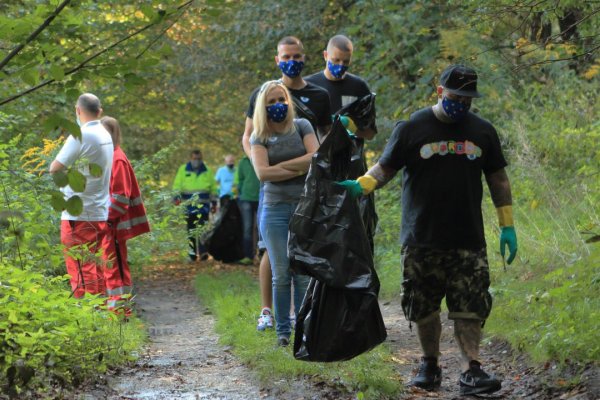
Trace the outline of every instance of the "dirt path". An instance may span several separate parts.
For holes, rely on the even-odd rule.
[[[191,265],[153,267],[143,279],[137,282],[136,308],[141,318],[147,323],[150,342],[145,354],[140,358],[134,367],[122,370],[116,375],[108,379],[107,385],[98,392],[92,391],[84,396],[85,399],[231,399],[242,399],[259,398],[263,395],[252,375],[227,349],[218,344],[218,337],[213,329],[214,319],[199,303],[193,287],[196,265]]]
[[[199,302],[193,286],[194,279],[202,267],[197,264],[183,264],[152,267],[146,270],[143,278],[137,282],[136,309],[141,318],[146,322],[150,339],[149,346],[134,366],[119,371],[94,388],[89,388],[78,399],[93,400],[108,399],[112,400],[215,399],[239,400],[254,399],[287,399],[291,400],[333,398],[328,395],[335,392],[323,386],[315,387],[307,380],[297,380],[290,382],[283,380],[271,382],[268,388],[261,387],[252,372],[243,366],[230,350],[218,343],[218,336],[214,330],[214,317]]]
[[[342,395],[326,382],[319,382],[317,377],[304,380],[270,382],[267,388],[261,387],[251,371],[244,367],[229,350],[218,343],[218,337],[213,328],[215,319],[199,302],[193,287],[193,282],[201,267],[192,264],[159,266],[146,270],[146,276],[137,283],[137,310],[148,326],[150,343],[146,351],[134,366],[119,371],[94,388],[88,388],[78,399],[92,400],[101,399],[121,400],[136,399],[276,399],[289,400],[312,399],[351,399],[351,394]],[[482,361],[486,369],[504,377],[503,390],[487,398],[500,399],[522,399],[533,400],[566,399],[585,400],[598,398],[598,369],[588,370],[584,381],[589,383],[568,391],[560,388],[560,383],[570,378],[556,376],[551,365],[536,368],[528,367],[524,356],[513,356],[508,346],[500,343],[485,343],[482,347]],[[415,327],[411,332],[402,314],[399,303],[395,300],[381,305],[388,333],[388,343],[391,348],[397,372],[404,383],[410,380],[420,356]],[[445,399],[465,399],[458,394],[459,355],[454,342],[452,326],[444,314],[440,361],[444,372],[441,391],[433,393],[411,390],[400,398],[405,400],[434,398]]]

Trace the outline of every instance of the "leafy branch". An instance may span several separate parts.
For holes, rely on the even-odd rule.
[[[159,18],[145,26],[136,30],[128,35],[120,39],[114,43],[83,60],[80,64],[64,72],[65,77],[66,76],[70,75],[86,67],[88,63],[113,49],[128,40],[136,36],[159,23],[164,17],[169,17],[185,7],[189,7],[193,2],[195,0],[190,0],[185,3],[177,7],[176,11],[169,14],[159,11]],[[52,78],[39,84],[0,101],[0,106],[4,105],[53,83],[57,80]]]
[[[185,13],[188,10],[185,10],[175,18],[171,24],[170,24],[158,35],[136,56],[136,60],[140,58],[159,40],[174,26]],[[178,11],[184,7],[191,5],[192,1],[190,1],[179,8],[178,7]]]
[[[37,29],[28,36],[25,41],[14,48],[0,63],[0,71],[7,65],[9,61],[17,55],[23,48],[37,37],[43,30],[47,28],[50,24],[58,15],[70,2],[72,0],[64,0]]]
[[[513,70],[516,71],[533,66],[547,64],[555,62],[573,60],[585,56],[590,56],[600,48],[600,44],[599,44],[584,52],[576,54],[570,57],[559,58],[539,61],[521,65],[514,67]]]

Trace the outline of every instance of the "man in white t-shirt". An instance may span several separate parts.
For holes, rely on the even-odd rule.
[[[49,173],[65,172],[69,168],[75,168],[86,177],[86,184],[83,192],[76,192],[68,185],[61,189],[66,199],[76,195],[83,200],[83,212],[76,216],[64,210],[61,217],[61,241],[65,247],[65,260],[74,296],[80,298],[86,293],[101,294],[105,292],[102,265],[95,254],[101,247],[102,241],[107,231],[107,223],[109,199],[109,187],[113,155],[113,143],[110,135],[99,121],[102,111],[100,100],[93,94],[87,93],[80,96],[76,104],[77,121],[81,128],[81,138],[77,139],[70,135],[65,142],[62,148],[50,166]],[[89,167],[94,164],[101,168],[101,174],[92,174]]]

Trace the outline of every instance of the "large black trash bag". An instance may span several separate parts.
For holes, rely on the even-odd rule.
[[[377,132],[376,121],[375,94],[371,93],[341,108],[336,114],[350,116],[359,129],[369,128]],[[360,209],[363,220],[369,239],[372,252],[374,251],[374,243],[373,238],[375,234],[378,219],[375,208],[374,192],[366,196],[362,196],[359,200]],[[357,137],[353,137],[354,147],[351,156],[351,163],[349,169],[348,179],[355,179],[360,176],[364,175],[367,171],[367,166],[364,154],[364,139]]]
[[[355,178],[354,174],[359,170],[364,162],[359,158],[353,157],[357,149],[355,141],[348,136],[340,121],[337,117],[329,134],[313,157],[311,165],[299,203],[291,219],[288,246],[288,252],[292,269],[297,273],[309,275],[334,288],[365,289],[372,287],[373,271],[372,238],[367,235],[358,201],[351,198],[346,190],[334,182]]]
[[[242,244],[243,236],[242,219],[240,211],[236,201],[232,200],[227,202],[220,210],[215,219],[212,228],[203,235],[200,240],[207,248],[208,253],[212,255],[214,259],[227,263],[238,261],[244,257]]]
[[[288,247],[291,267],[295,272],[313,276],[297,318],[294,346],[294,354],[297,359],[307,361],[341,361],[350,359],[371,349],[385,340],[387,335],[378,303],[379,281],[374,268],[372,250],[358,200],[350,196],[347,190],[335,183],[339,181],[356,178],[359,171],[364,171],[364,161],[356,140],[349,137],[337,117],[329,134],[313,158],[302,196],[291,220]]]
[[[301,308],[297,317],[294,345],[294,355],[297,360],[325,362],[348,360],[370,350],[385,340],[387,335],[378,302],[379,283],[375,274],[375,281],[369,290],[353,290],[332,288],[314,279],[310,282]]]

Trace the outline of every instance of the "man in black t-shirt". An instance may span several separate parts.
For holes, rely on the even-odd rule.
[[[491,310],[492,299],[488,289],[490,283],[481,207],[483,189],[481,175],[485,176],[497,212],[501,229],[500,250],[503,259],[506,246],[510,252],[507,262],[511,263],[516,255],[517,239],[513,224],[510,184],[504,168],[507,164],[503,156],[498,135],[490,123],[469,111],[472,98],[478,96],[476,71],[462,65],[451,65],[442,74],[437,92],[439,100],[435,106],[419,110],[410,116],[409,120],[397,124],[379,162],[363,176],[354,181],[340,182],[354,196],[370,193],[390,181],[399,170],[403,169],[402,218],[401,240],[402,244],[403,285],[402,306],[406,319],[416,323],[423,356],[417,375],[412,381],[413,385],[429,390],[437,389],[441,383],[441,370],[437,363],[441,330],[440,311],[441,300],[445,295],[449,313],[448,318],[454,320],[455,337],[461,352],[463,364],[459,382],[461,394],[491,393],[500,389],[502,381],[483,371],[478,360],[481,328]]]
[[[307,76],[305,80],[326,89],[329,95],[331,107],[331,111],[335,113],[345,106],[371,93],[367,83],[360,77],[347,72],[351,62],[353,51],[353,45],[349,38],[343,35],[336,35],[331,38],[328,43],[327,48],[323,53],[326,64],[325,69],[317,73]],[[368,139],[372,139],[376,133],[375,129],[369,128],[363,129],[351,129],[356,136]]]
[[[329,96],[332,112],[336,113],[343,107],[372,93],[366,82],[361,78],[348,72],[352,59],[353,45],[350,39],[343,35],[335,35],[328,42],[327,47],[323,54],[325,62],[325,69],[304,79],[308,82],[313,83],[327,90]],[[349,116],[342,116],[342,122],[348,131],[352,133],[351,137],[355,142],[357,153],[361,154],[365,170],[367,165],[364,156],[364,139],[372,139],[376,133],[375,124],[359,129]],[[370,195],[361,200],[361,209],[366,230],[371,242],[371,249],[374,250],[373,237],[376,229],[377,217],[375,210],[374,195]]]
[[[297,38],[290,35],[281,39],[277,46],[277,54],[274,61],[282,73],[281,80],[292,96],[297,117],[309,120],[315,132],[321,137],[327,134],[331,125],[331,112],[329,98],[327,91],[311,83],[306,82],[301,75],[304,64],[305,56],[302,42]],[[273,327],[271,311],[272,305],[271,278],[272,278],[268,253],[265,251],[260,261],[259,274],[262,308],[258,320],[257,328],[260,332]],[[260,86],[254,90],[250,97],[249,105],[246,115],[245,128],[242,141],[244,151],[251,160],[250,139],[253,129],[253,121],[254,109]],[[261,185],[257,220],[260,221],[260,215],[262,208],[262,199],[263,191]],[[259,236],[259,249],[266,250],[264,244]]]

